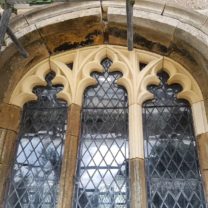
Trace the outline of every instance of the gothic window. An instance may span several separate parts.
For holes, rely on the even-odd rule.
[[[51,72],[46,76],[47,86],[45,87],[35,87],[32,91],[37,95],[38,100],[25,103],[22,117],[21,126],[16,154],[16,158],[13,167],[5,203],[5,208],[36,208],[40,207],[49,208],[55,208],[57,203],[57,198],[58,186],[60,175],[61,164],[66,127],[67,117],[67,106],[65,102],[56,99],[56,94],[63,88],[60,86],[52,86],[51,81],[55,74]]]
[[[196,142],[193,130],[191,109],[187,101],[178,99],[176,97],[177,93],[181,91],[181,87],[175,84],[171,85],[167,85],[168,74],[163,71],[158,74],[158,75],[161,82],[159,86],[149,86],[148,90],[154,94],[154,100],[148,101],[144,103],[143,108],[144,135],[145,147],[145,158],[147,179],[148,199],[148,208],[186,208],[205,208],[205,202],[203,192],[201,176],[200,174],[196,146]]]
[[[112,208],[110,207],[120,208],[129,207],[128,161],[128,114],[127,93],[123,88],[118,86],[115,82],[122,75],[119,73],[109,73],[108,71],[112,61],[107,58],[102,61],[102,65],[104,69],[104,73],[100,74],[96,73],[92,75],[97,81],[97,86],[86,89],[84,96],[84,100],[82,114],[82,127],[81,131],[80,144],[77,167],[76,183],[75,188],[74,207],[79,208],[93,208],[97,207],[104,208]]]
[[[205,196],[202,184],[202,175],[205,176],[203,182],[206,188],[206,165],[202,160],[201,175],[198,160],[196,139],[193,131],[192,111],[194,120],[196,134],[198,138],[200,158],[205,158],[207,123],[203,95],[195,80],[184,67],[170,59],[156,54],[136,49],[130,52],[120,46],[103,45],[99,46],[79,49],[54,55],[35,66],[27,72],[17,85],[8,100],[17,118],[19,111],[17,106],[22,110],[22,118],[17,140],[17,144],[8,158],[14,153],[15,157],[11,167],[7,164],[9,159],[4,160],[12,145],[6,134],[0,145],[2,157],[2,173],[7,172],[10,168],[12,173],[2,179],[2,188],[7,185],[4,197],[3,208],[55,208],[59,207],[88,208],[114,208],[147,207],[147,202],[149,208],[206,208]],[[163,71],[157,74],[160,80],[159,85],[151,85],[147,83],[156,83],[156,71],[163,65],[171,74],[171,80],[167,73]],[[46,86],[35,85],[46,75]],[[168,81],[175,82],[183,82],[184,89],[178,84],[168,85]],[[145,101],[149,96],[150,92],[154,95],[154,99]],[[113,62],[108,58],[102,60],[102,56],[109,56],[115,61]],[[37,95],[37,100],[25,103],[25,100],[34,99]],[[62,160],[64,148],[65,150],[63,165]],[[13,126],[9,131],[17,131]],[[187,100],[177,98],[186,96]],[[47,74],[51,66],[53,71]],[[52,85],[52,83],[59,83],[62,85]]]

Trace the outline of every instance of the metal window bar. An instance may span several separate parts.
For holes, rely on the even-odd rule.
[[[205,200],[198,160],[196,145],[196,141],[193,130],[191,109],[188,102],[177,98],[177,93],[181,91],[182,88],[178,85],[167,85],[168,74],[163,71],[157,74],[161,81],[160,86],[149,86],[148,90],[154,94],[154,100],[147,101],[143,106],[144,139],[145,147],[145,160],[147,177],[146,177],[148,192],[148,208],[205,208]]]
[[[30,102],[25,104],[21,124],[21,128],[19,136],[19,142],[16,153],[16,158],[13,167],[9,182],[8,192],[5,199],[5,208],[55,208],[57,203],[57,197],[63,151],[66,128],[67,116],[67,107],[66,102],[56,99],[56,94],[63,88],[59,86],[52,86],[51,81],[55,74],[51,72],[45,77],[48,84],[46,87],[36,87],[33,92],[38,96],[38,100]]]
[[[110,60],[107,58],[102,61],[104,72],[103,74],[93,73],[92,75],[97,81],[97,86],[88,88],[85,92],[84,97],[81,134],[77,167],[77,173],[75,181],[75,185],[74,208],[125,208],[129,207],[129,196],[128,151],[128,114],[127,93],[123,88],[116,85],[115,81],[121,76],[120,73],[109,73],[108,70],[111,64]]]

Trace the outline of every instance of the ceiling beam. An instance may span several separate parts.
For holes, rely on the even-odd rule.
[[[28,53],[26,51],[23,47],[22,45],[16,37],[15,35],[9,27],[9,21],[13,11],[14,11],[14,4],[13,0],[8,0],[3,3],[5,4],[2,4],[3,10],[4,8],[2,16],[0,13],[0,50],[1,52],[1,48],[4,42],[4,39],[7,32],[8,35],[14,43],[16,45],[17,49],[21,55],[22,56],[25,58],[29,57],[28,56]]]
[[[3,44],[4,40],[4,38],[7,30],[8,24],[9,26],[9,22],[12,12],[12,8],[8,8],[10,7],[6,8],[5,8],[1,17],[0,22],[0,51]]]
[[[133,8],[135,1],[136,0],[126,0],[126,5],[127,21],[127,38],[128,50],[131,51],[133,50],[133,35],[134,37],[133,30]]]

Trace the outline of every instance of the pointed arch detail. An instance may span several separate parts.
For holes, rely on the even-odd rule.
[[[168,84],[174,84],[176,83],[181,85],[183,89],[178,95],[177,95],[179,99],[186,99],[191,104],[193,104],[199,102],[203,100],[203,96],[199,87],[197,83],[190,73],[182,66],[179,64],[168,58],[164,57],[153,65],[147,68],[143,76],[142,77],[142,81],[140,84],[140,90],[138,90],[142,93],[138,96],[138,103],[141,104],[145,101],[149,99],[153,99],[152,94],[147,91],[147,86],[153,84],[159,84],[159,80],[157,77],[157,73],[161,70],[163,69],[165,71],[169,74]]]
[[[84,48],[67,52],[53,56],[41,62],[35,66],[28,72],[25,75],[19,82],[14,90],[10,99],[10,103],[22,107],[26,101],[38,99],[32,91],[33,87],[37,85],[45,85],[46,83],[44,77],[50,70],[54,71],[57,74],[52,82],[54,84],[62,84],[64,87],[62,91],[58,94],[58,98],[66,100],[69,104],[73,103],[81,105],[83,91],[89,86],[97,84],[95,81],[90,75],[93,71],[102,72],[101,61],[106,57],[110,58],[113,63],[109,72],[118,71],[122,72],[123,76],[118,80],[118,84],[123,86],[127,89],[129,96],[129,103],[130,105],[137,102],[134,94],[139,94],[138,90],[142,72],[140,72],[139,65],[140,60],[147,66],[144,68],[151,68],[157,61],[162,59],[161,56],[154,54],[137,50],[130,52],[125,47],[116,46],[102,45],[92,47]]]
[[[54,71],[56,75],[52,82],[54,85],[59,84],[63,85],[63,90],[58,93],[58,98],[66,100],[69,105],[73,103],[81,106],[84,91],[88,86],[95,85],[96,82],[90,75],[93,71],[102,72],[101,61],[107,57],[112,60],[112,64],[110,68],[110,72],[118,71],[122,73],[122,77],[116,81],[118,84],[123,86],[128,91],[128,100],[130,112],[129,120],[131,129],[130,133],[130,137],[135,138],[143,138],[142,131],[138,129],[138,125],[142,126],[141,121],[142,120],[137,118],[142,116],[141,107],[146,100],[153,98],[153,95],[147,90],[147,86],[153,84],[158,85],[159,81],[156,74],[162,69],[169,74],[168,84],[179,83],[184,89],[178,94],[178,98],[188,100],[192,107],[195,126],[195,131],[197,135],[208,132],[207,118],[206,117],[203,96],[197,83],[190,73],[182,66],[169,58],[149,52],[136,49],[129,51],[125,47],[109,45],[99,45],[70,51],[49,57],[49,58],[41,62],[26,73],[14,90],[10,99],[10,103],[15,105],[21,107],[28,101],[37,99],[36,95],[32,91],[34,86],[41,85],[46,85],[44,77],[50,70]],[[143,156],[143,150],[141,149],[131,153],[133,158],[137,155]]]

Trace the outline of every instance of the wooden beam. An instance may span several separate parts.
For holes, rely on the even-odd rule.
[[[21,55],[25,58],[27,58],[29,55],[25,49],[24,49],[22,45],[18,40],[12,31],[9,27],[7,27],[7,31],[6,31],[8,35],[15,44],[17,47],[17,49]]]
[[[1,49],[1,48],[4,43],[4,39],[6,32],[8,35],[14,43],[16,45],[17,49],[21,55],[25,58],[29,57],[27,52],[23,47],[22,45],[18,40],[15,35],[9,27],[9,20],[11,16],[12,11],[12,7],[9,7],[7,4],[8,8],[7,6],[4,11],[2,17],[0,14],[0,51]],[[11,4],[12,0],[10,2]]]
[[[0,20],[0,51],[3,44],[4,38],[7,30],[8,24],[9,26],[9,22],[12,12],[12,8],[5,8],[5,10],[4,10]]]
[[[133,50],[133,6],[135,2],[135,0],[126,0],[126,5],[127,21],[127,36],[128,50],[131,51]]]

